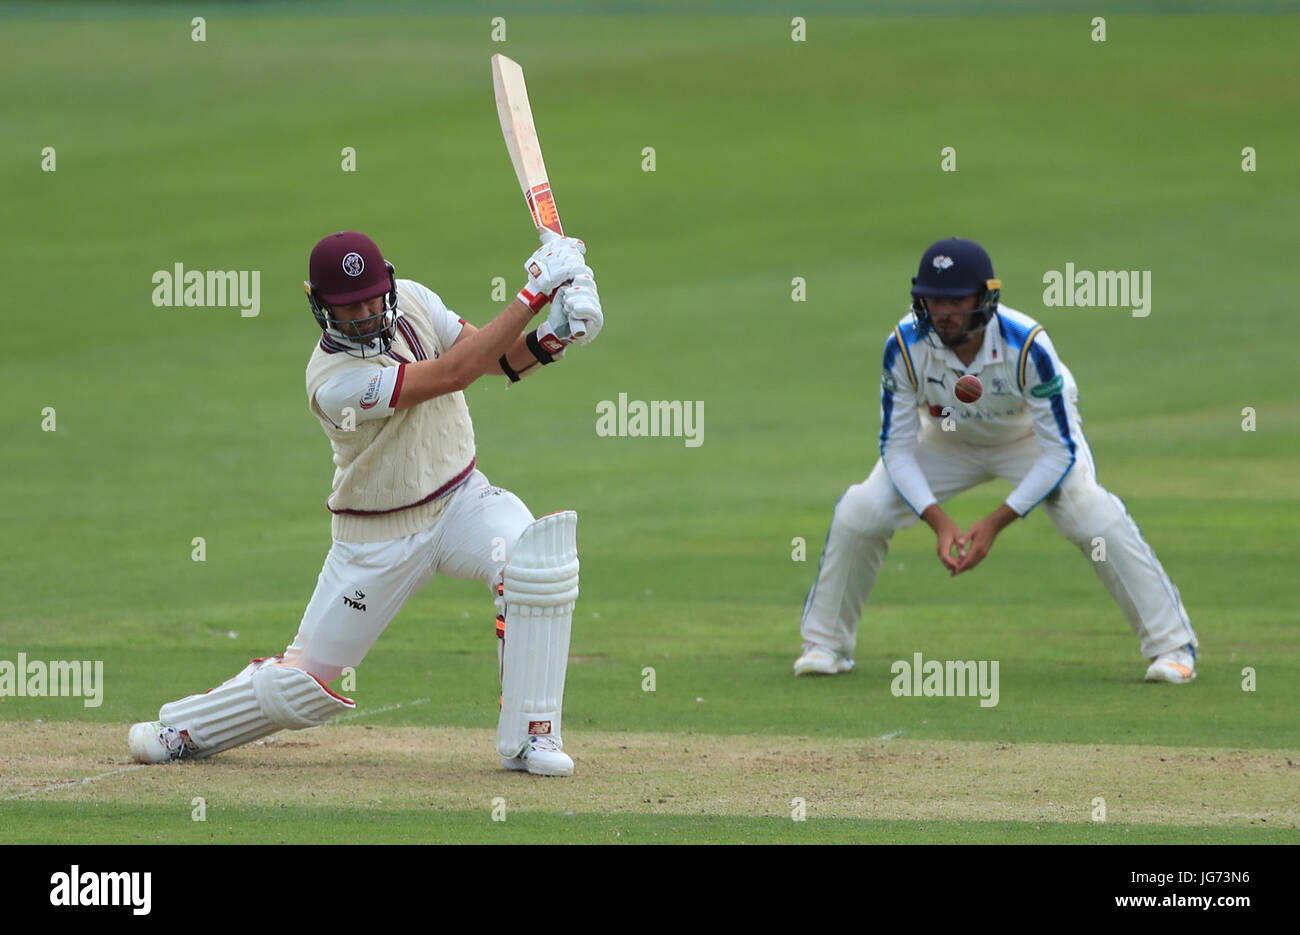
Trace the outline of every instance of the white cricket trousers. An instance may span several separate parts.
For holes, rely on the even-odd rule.
[[[295,638],[285,652],[284,662],[303,668],[327,684],[337,678],[345,667],[356,667],[409,598],[439,573],[458,578],[484,580],[496,598],[496,586],[511,552],[523,532],[535,519],[516,494],[492,484],[477,470],[449,496],[448,504],[431,529],[398,539],[372,543],[333,542]],[[498,596],[498,613],[503,609]]]
[[[1178,592],[1120,499],[1097,484],[1093,457],[1077,422],[1072,418],[1072,436],[1078,440],[1077,460],[1062,484],[1041,504],[1058,532],[1083,552],[1137,634],[1143,656],[1148,658],[1198,642]],[[919,518],[894,489],[880,460],[866,480],[850,487],[837,503],[819,567],[818,576],[805,601],[800,630],[806,650],[815,644],[852,658],[858,625],[895,531],[916,524]],[[916,458],[939,503],[995,477],[1017,486],[1041,454],[1034,434],[1004,446],[980,447],[958,441],[926,421],[919,435]],[[1105,561],[1091,561],[1097,538],[1104,540]],[[997,561],[996,550],[985,561]],[[1011,526],[1000,535],[1015,534]]]

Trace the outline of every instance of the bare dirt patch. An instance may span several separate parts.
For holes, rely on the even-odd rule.
[[[211,758],[159,766],[135,766],[125,751],[125,726],[0,721],[0,812],[6,800],[172,804],[203,795],[209,807],[255,805],[393,808],[491,809],[493,797],[504,796],[512,809],[589,813],[703,814],[790,817],[795,797],[805,800],[808,818],[1090,822],[1096,797],[1105,798],[1108,822],[1300,828],[1300,754],[1287,751],[906,740],[864,740],[588,732],[569,737],[577,774],[569,780],[506,772],[499,767],[492,730],[341,725],[288,733]]]

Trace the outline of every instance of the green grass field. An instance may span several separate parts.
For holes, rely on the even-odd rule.
[[[1007,11],[977,16],[891,5],[878,16],[807,12],[806,41],[792,41],[790,14],[671,13],[514,15],[505,4],[506,42],[494,42],[489,14],[427,16],[408,3],[359,15],[280,4],[213,6],[195,43],[189,7],[52,5],[0,9],[0,166],[7,222],[4,447],[0,660],[102,660],[103,701],[0,696],[0,842],[878,842],[1271,843],[1300,841],[1300,657],[1294,575],[1300,407],[1295,401],[1291,253],[1300,206],[1298,18],[1288,11],[1212,15]],[[567,782],[502,773],[493,750],[497,687],[493,609],[482,583],[438,579],[406,606],[355,674],[356,718],[198,763],[132,768],[124,734],[163,702],[210,686],[291,640],[329,545],[330,448],[305,405],[302,370],[318,333],[300,290],[312,243],[335,229],[367,230],[398,267],[479,326],[495,315],[494,277],[515,288],[535,242],[499,132],[487,62],[498,51],[522,62],[565,227],[588,242],[607,318],[600,340],[516,388],[488,378],[468,390],[483,471],[541,513],[577,509],[583,573],[565,707],[566,745],[578,767]],[[1202,641],[1198,680],[1189,686],[1146,685],[1136,640],[1091,568],[1038,511],[1006,531],[978,571],[949,580],[923,526],[898,534],[863,621],[854,674],[818,681],[793,679],[799,613],[837,497],[875,463],[881,342],[902,313],[920,251],[952,233],[979,239],[995,258],[1006,304],[1041,320],[1076,379],[1101,482],[1124,499],[1179,588]],[[1001,700],[893,697],[889,664],[918,652],[927,658],[1000,660]],[[1042,275],[1065,267],[1152,271],[1152,309],[1043,307]],[[152,276],[174,267],[261,271],[261,309],[154,307]],[[596,405],[619,397],[704,402],[704,440],[598,437]],[[1008,488],[993,483],[948,504],[963,525],[996,507]],[[1091,41],[1096,14],[1107,14],[1107,41]]]

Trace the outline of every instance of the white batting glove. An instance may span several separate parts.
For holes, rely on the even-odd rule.
[[[536,337],[541,348],[556,358],[562,357],[565,349],[571,344],[585,344],[592,342],[604,323],[595,282],[588,268],[572,282],[557,289],[548,318],[536,331]]]
[[[582,258],[586,248],[583,242],[575,238],[561,238],[551,232],[546,232],[551,236],[543,238],[543,245],[523,264],[529,279],[517,297],[535,311],[539,311],[553,296],[556,289],[587,268]]]
[[[585,242],[578,238],[568,237],[563,237],[548,229],[544,229],[540,234],[540,239],[543,246],[555,246],[559,244],[567,245],[575,249],[581,254],[586,254],[586,248]]]
[[[552,302],[550,311],[547,320],[537,330],[539,339],[549,335],[554,335],[564,346],[572,342],[572,333],[568,317],[558,300],[559,293],[557,291],[556,300]]]
[[[555,296],[552,312],[552,318],[563,316],[568,328],[571,342],[584,345],[593,341],[603,327],[603,314],[596,284],[591,271],[588,267],[584,272],[574,277],[572,282],[560,288]]]

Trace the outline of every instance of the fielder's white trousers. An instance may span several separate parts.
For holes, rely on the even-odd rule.
[[[372,543],[333,542],[295,638],[286,651],[284,662],[303,668],[327,683],[337,678],[345,667],[356,667],[409,598],[439,573],[458,578],[484,580],[496,597],[496,586],[515,543],[535,518],[516,495],[492,484],[477,470],[449,496],[447,506],[431,529],[398,539]],[[498,613],[503,609],[498,597]]]
[[[1147,658],[1198,642],[1178,592],[1120,499],[1097,484],[1094,460],[1077,422],[1072,418],[1072,436],[1079,441],[1076,462],[1058,489],[1040,504],[1059,533],[1081,550],[1122,610],[1140,641],[1142,654]],[[806,649],[815,644],[851,658],[855,648],[858,625],[895,531],[918,523],[918,517],[893,488],[882,463],[878,462],[866,481],[851,486],[837,503],[816,580],[806,599],[800,628]],[[915,456],[939,503],[995,477],[1018,485],[1041,453],[1033,434],[1005,446],[981,447],[960,442],[928,420],[920,432]],[[1105,561],[1092,561],[1098,538],[1104,540]],[[1001,534],[1015,534],[1011,526]]]

